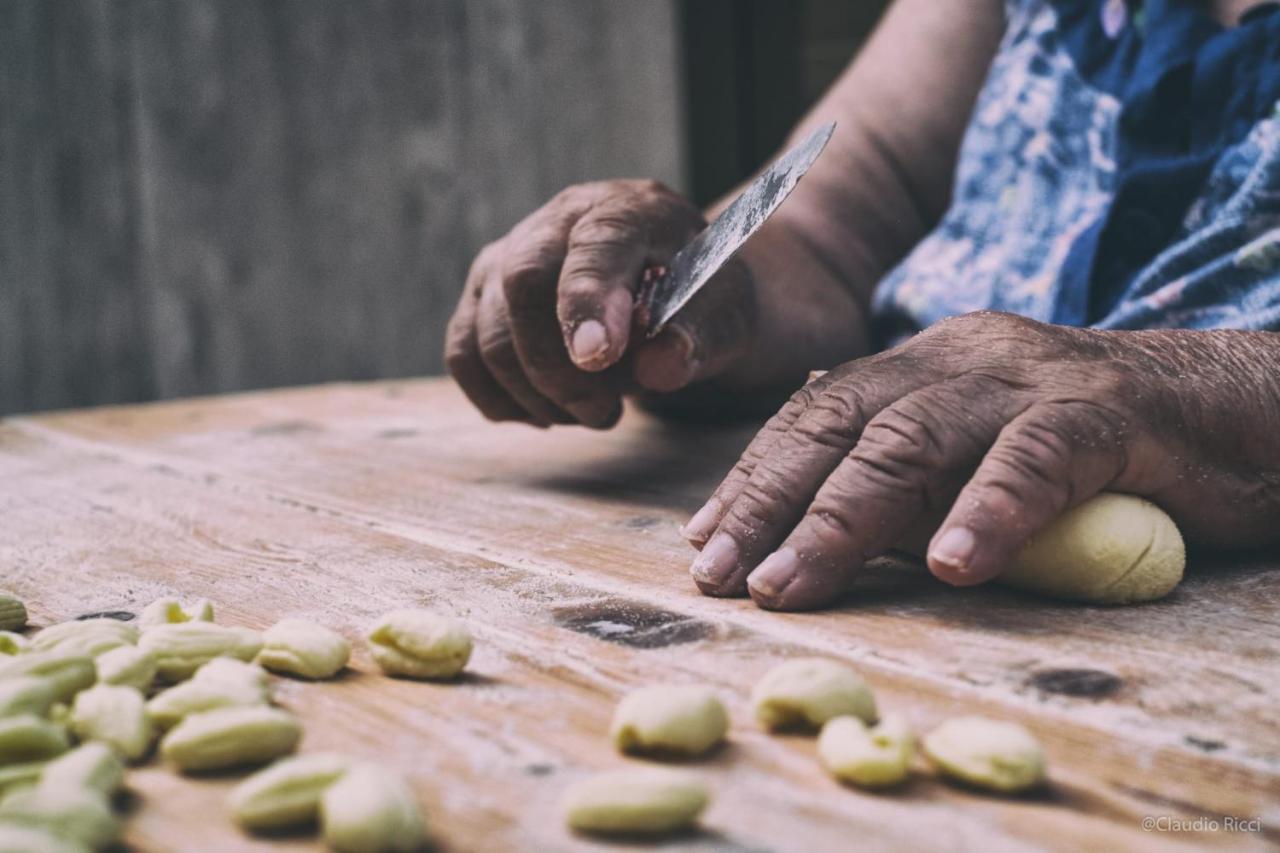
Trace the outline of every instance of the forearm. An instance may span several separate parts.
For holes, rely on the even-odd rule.
[[[789,146],[825,122],[835,121],[838,128],[827,148],[790,197],[744,249],[742,256],[754,278],[759,322],[755,352],[721,385],[772,400],[801,384],[809,369],[832,366],[870,353],[874,345],[869,327],[871,293],[881,276],[933,226],[948,204],[954,165],[965,126],[1004,25],[997,0],[978,0],[941,4],[931,0],[897,0],[854,63],[792,133]],[[712,206],[707,215],[716,215],[734,194]]]
[[[934,0],[896,0],[853,63],[793,131],[788,147],[823,123],[834,121],[838,127],[826,150],[783,207],[760,232],[757,242],[768,243],[772,252],[787,258],[786,264],[851,291],[865,309],[877,280],[933,227],[947,207],[960,141],[1005,24],[999,0],[938,3]],[[726,201],[712,207],[714,214]]]
[[[963,131],[1003,28],[999,0],[897,0],[857,59],[792,134],[789,146],[824,122],[835,121],[839,127],[824,152],[787,201],[742,250],[740,257],[752,279],[753,344],[734,367],[691,393],[663,399],[661,406],[721,410],[728,405],[771,408],[802,383],[810,369],[832,366],[871,353],[873,343],[869,328],[871,294],[878,279],[934,225],[948,204],[953,169]],[[708,219],[719,213],[736,192],[709,208]]]

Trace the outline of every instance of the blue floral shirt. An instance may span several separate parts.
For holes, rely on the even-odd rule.
[[[874,303],[876,324],[886,343],[896,342],[945,317],[981,309],[1007,311],[1054,323],[1112,329],[1177,327],[1280,330],[1280,3],[1252,8],[1236,28],[1218,26],[1198,0],[1008,0],[1007,29],[962,142],[950,208],[936,228],[879,284]]]

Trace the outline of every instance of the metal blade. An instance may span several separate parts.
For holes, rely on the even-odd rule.
[[[819,128],[783,155],[761,174],[708,226],[675,255],[665,272],[647,280],[638,300],[648,319],[648,338],[656,335],[665,325],[742,246],[783,202],[820,154],[836,127],[834,121]]]

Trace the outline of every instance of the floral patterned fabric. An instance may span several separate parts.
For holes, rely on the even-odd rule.
[[[1050,322],[1115,329],[1166,327],[1280,329],[1280,5],[1256,7],[1235,29],[1219,27],[1196,0],[1010,0],[1006,31],[962,143],[950,208],[936,228],[879,284],[874,303],[876,326],[889,345],[948,316],[984,309],[1012,312]]]

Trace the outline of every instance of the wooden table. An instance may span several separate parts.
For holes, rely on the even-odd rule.
[[[1059,606],[995,588],[948,589],[917,568],[887,561],[868,572],[846,605],[819,614],[779,614],[698,595],[685,570],[692,553],[675,529],[709,492],[750,436],[750,430],[676,427],[633,413],[609,433],[487,425],[442,380],[323,387],[15,418],[0,422],[0,582],[29,601],[36,626],[100,610],[136,611],[158,596],[211,597],[223,622],[264,628],[285,614],[310,617],[356,638],[375,616],[391,607],[421,604],[469,622],[478,642],[469,675],[458,685],[422,684],[380,677],[360,647],[350,674],[328,684],[279,679],[278,701],[306,721],[304,751],[335,750],[375,759],[406,773],[418,789],[442,850],[606,849],[563,830],[556,800],[567,782],[628,761],[612,753],[604,733],[614,704],[631,687],[665,681],[711,683],[732,707],[731,744],[700,766],[717,791],[702,832],[667,845],[701,850],[1120,849],[1214,845],[1261,848],[1280,842],[1280,560],[1193,558],[1193,574],[1169,600],[1132,610]],[[873,796],[836,785],[817,765],[811,737],[766,737],[751,721],[746,698],[755,678],[784,658],[810,653],[850,660],[868,677],[883,707],[904,712],[922,731],[951,715],[978,712],[1021,721],[1043,739],[1052,767],[1048,793],[1012,801],[955,790],[924,772],[903,791]],[[128,838],[139,850],[299,849],[312,840],[249,841],[230,826],[222,798],[235,778],[183,779],[153,762],[133,772]],[[1143,817],[1183,821],[1182,831],[1143,831]],[[1262,819],[1262,829],[1229,831],[1227,818]],[[1220,828],[1193,830],[1196,817]]]

